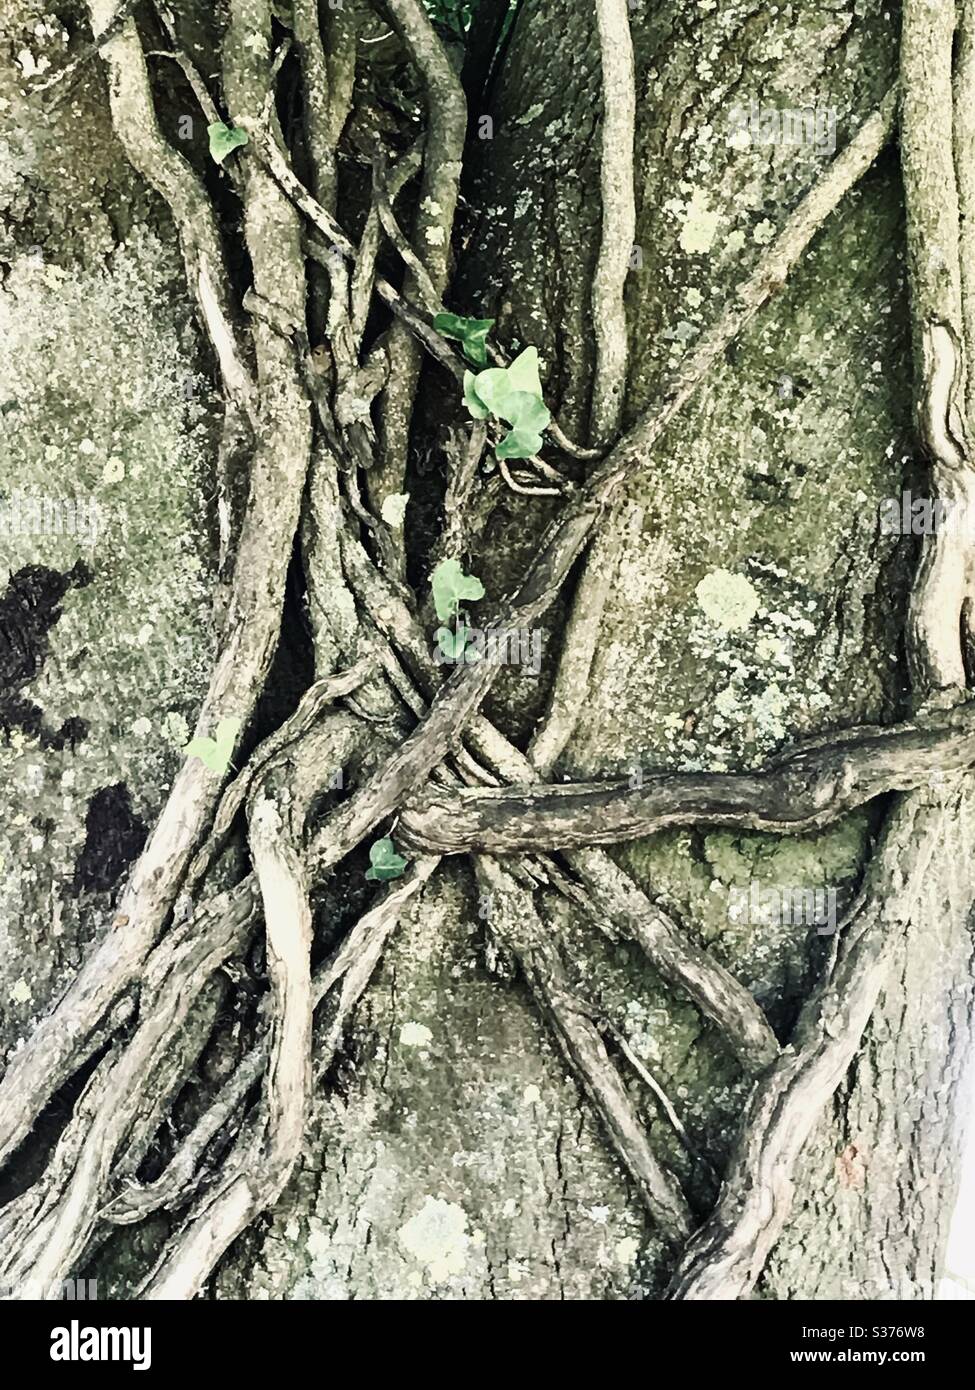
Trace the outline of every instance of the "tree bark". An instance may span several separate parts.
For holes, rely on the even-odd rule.
[[[656,773],[702,778],[705,795],[685,822],[608,824],[603,797],[577,840],[534,836],[516,807],[510,844],[459,821],[453,809],[487,799],[458,782],[421,780],[419,804],[442,807],[442,838],[420,836],[398,782],[391,806],[415,855],[472,854],[427,864],[397,921],[383,921],[346,993],[316,1025],[304,1138],[268,1157],[267,1192],[204,1231],[215,1251],[190,1278],[178,1235],[196,1210],[187,1199],[130,1224],[95,1223],[75,1266],[112,1298],[173,1286],[211,1298],[653,1299],[707,1296],[721,1274],[720,1295],[777,1299],[935,1297],[957,1183],[972,1036],[973,762],[962,732],[947,753],[930,729],[967,726],[969,710],[924,712],[912,698],[903,634],[916,558],[911,537],[886,535],[877,520],[884,499],[924,488],[927,467],[909,407],[913,382],[902,177],[890,142],[653,445],[637,454],[594,541],[541,617],[541,667],[502,669],[470,727],[511,761],[522,789],[532,765],[558,784],[614,780],[639,800]],[[30,90],[91,37],[81,8],[60,26],[19,1],[10,5],[0,83],[0,408],[4,492],[98,501],[96,530],[2,535],[7,594],[0,598],[0,757],[9,810],[0,827],[0,1046],[8,1067],[100,941],[131,926],[118,906],[128,875],[177,778],[217,660],[250,469],[169,207],[132,166],[112,129],[103,59],[86,61],[56,107]],[[838,153],[882,104],[898,75],[898,38],[882,6],[670,3],[629,6],[636,102],[634,250],[627,257],[624,431],[667,398],[670,383],[834,156],[828,145],[736,140],[733,108],[833,112]],[[593,322],[592,284],[604,285],[600,27],[594,7],[522,0],[489,71],[463,73],[470,105],[447,308],[489,319],[507,355],[537,346],[545,401],[571,440],[615,436],[599,362],[621,345]],[[234,319],[246,371],[263,391],[289,371],[295,438],[305,439],[301,333],[325,383],[343,370],[343,324],[301,323],[284,262],[311,228],[258,158],[262,68],[244,4],[228,41],[207,10],[188,5],[180,39],[207,80],[227,57],[220,117],[248,124],[249,146],[219,171],[207,156],[206,122],[174,63],[148,59],[159,124],[212,199],[240,308]],[[261,899],[240,817],[213,869],[247,945],[205,985],[152,1074],[151,1099],[176,1091],[168,1131],[147,1101],[112,1191],[151,1183],[239,1067],[256,1133],[268,1027],[305,1038],[308,982],[293,960],[271,965],[296,1014],[262,1020],[257,1001],[265,973]],[[830,1053],[768,1244],[730,1256],[719,1184],[762,1168],[740,1133],[741,1118],[819,1026],[811,1014],[853,935],[735,916],[731,903],[746,888],[836,889],[841,916],[879,872],[861,1036]],[[232,759],[242,769],[313,683],[365,654],[379,663],[398,592],[365,624],[338,534],[350,524],[328,456],[373,445],[366,415],[315,436],[297,554],[268,602],[283,617],[273,665]],[[300,806],[340,805],[354,842],[316,820],[313,967],[322,969],[372,902],[363,871],[377,813],[321,782],[324,767],[358,795],[394,756],[430,697],[403,647],[414,714],[374,674],[320,725],[311,755],[282,740],[266,767],[293,777]],[[389,427],[402,436],[363,490],[378,517],[385,494],[410,490],[408,520],[378,567],[415,587],[424,632],[451,437],[471,425],[453,380],[425,357],[403,480],[402,415],[418,351],[400,320],[390,342],[407,360]],[[799,741],[891,724],[914,729],[912,777],[878,776],[803,823],[802,783],[777,782],[768,826],[707,814],[708,775],[738,776],[749,800],[767,764]],[[608,860],[763,1013],[775,1037],[752,1036],[756,1067],[625,923],[585,909],[586,875]],[[415,130],[376,98],[385,89],[422,111],[426,79],[397,38],[368,48],[351,110],[321,107],[340,154],[333,214],[363,256],[370,188],[361,152],[388,119],[396,154]],[[0,1178],[0,1238],[33,1225],[35,1183],[59,1184],[104,1074],[86,1064],[58,1088]],[[486,524],[462,558],[488,591],[476,621],[496,618],[540,552],[565,499],[489,483]],[[233,1173],[252,1132],[221,1127],[205,1149],[204,1184]],[[394,210],[410,236],[425,237],[441,213],[405,195]],[[299,174],[314,149],[279,99],[280,132]],[[102,1020],[106,1040],[146,1002],[135,981]],[[307,1080],[297,1064],[291,1093],[266,1092],[292,1132]],[[167,932],[189,931],[203,888],[176,901]],[[565,728],[534,760],[532,739],[551,707]],[[417,289],[385,242],[378,269],[395,286]],[[562,453],[557,467],[579,487],[598,464]],[[305,939],[286,915],[268,923],[267,943]],[[580,648],[559,696],[558,657],[565,634]],[[146,50],[164,45],[150,7],[137,26]],[[387,27],[357,4],[353,20],[371,41]],[[290,889],[301,900],[304,876],[281,847]],[[256,437],[275,448],[274,419],[262,418]],[[300,80],[289,54],[278,91]],[[499,910],[523,893],[514,924]],[[243,290],[262,300],[248,320]]]

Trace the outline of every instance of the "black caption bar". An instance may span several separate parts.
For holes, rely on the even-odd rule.
[[[641,1358],[664,1353],[696,1370],[736,1376],[760,1369],[788,1377],[793,1367],[824,1371],[854,1366],[875,1366],[886,1372],[948,1370],[968,1346],[972,1310],[964,1303],[875,1302],[735,1303],[576,1303],[569,1322],[561,1304],[437,1303],[432,1321],[429,1303],[198,1302],[187,1304],[64,1301],[0,1303],[0,1333],[7,1356],[29,1373],[36,1370],[70,1382],[79,1376],[169,1378],[180,1372],[258,1375],[297,1366],[294,1355],[320,1357],[322,1375],[349,1333],[382,1329],[382,1337],[369,1341],[368,1366],[374,1375],[384,1356],[401,1372],[423,1347],[423,1359],[437,1380],[436,1364],[462,1374],[471,1336],[478,1336],[477,1375],[485,1374],[484,1354],[494,1351],[501,1371],[515,1353],[522,1376],[528,1359],[548,1378],[560,1362],[576,1361],[583,1346],[596,1361],[641,1346]]]

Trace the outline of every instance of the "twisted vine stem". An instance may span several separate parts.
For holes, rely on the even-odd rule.
[[[973,708],[965,699],[964,627],[970,622],[975,559],[963,542],[939,537],[926,546],[910,610],[917,717],[895,728],[846,730],[747,774],[661,774],[642,788],[544,783],[575,722],[619,548],[624,487],[727,348],[788,276],[813,236],[881,151],[893,128],[898,93],[892,90],[810,190],[652,406],[620,434],[627,368],[623,286],[633,235],[633,62],[626,5],[598,0],[595,23],[602,54],[602,237],[591,303],[597,348],[590,430],[597,457],[552,429],[554,449],[591,466],[564,499],[518,589],[491,630],[499,637],[530,625],[549,607],[587,546],[595,562],[580,589],[548,716],[526,758],[478,712],[499,668],[483,661],[442,680],[404,574],[402,546],[380,519],[385,496],[399,492],[422,353],[460,377],[464,367],[430,319],[446,290],[467,118],[463,89],[431,24],[416,0],[389,0],[389,14],[426,91],[426,135],[389,176],[377,163],[372,206],[357,245],[340,225],[337,201],[338,144],[351,106],[355,31],[338,19],[326,46],[315,6],[293,7],[311,188],[299,181],[274,108],[286,52],[273,53],[270,3],[232,0],[223,46],[223,98],[249,145],[234,158],[252,283],[238,296],[203,180],[161,134],[134,8],[90,0],[93,39],[74,66],[100,51],[107,69],[112,123],[132,162],[170,207],[183,248],[187,279],[218,363],[229,424],[249,440],[250,497],[236,533],[219,655],[196,729],[203,736],[222,718],[251,720],[279,637],[287,569],[297,536],[311,598],[316,680],[291,720],[261,745],[234,781],[189,758],[118,904],[116,924],[9,1065],[0,1086],[0,1160],[9,1158],[65,1081],[107,1046],[40,1177],[0,1213],[0,1281],[45,1294],[116,1225],[165,1209],[181,1215],[141,1293],[146,1298],[194,1297],[234,1238],[278,1198],[299,1155],[314,1075],[328,1065],[397,920],[446,854],[468,853],[500,907],[492,929],[517,958],[534,997],[653,1218],[679,1252],[670,1298],[746,1297],[788,1217],[796,1157],[854,1054],[883,982],[892,947],[915,902],[938,817],[913,792],[935,771],[968,771],[975,763]],[[828,968],[783,1049],[753,998],[597,847],[676,825],[730,825],[789,832],[820,827],[855,805],[897,791],[867,882],[838,934]],[[940,496],[970,500],[972,481],[964,414],[972,391],[971,88],[973,5],[963,5],[958,81],[952,93],[953,5],[905,0],[901,137],[916,345],[918,422]],[[755,1082],[718,1206],[698,1230],[677,1179],[656,1156],[597,1023],[567,987],[561,940],[535,906],[538,885],[558,890],[608,936],[634,938],[664,979],[693,999]],[[135,1180],[149,1142],[213,1034],[219,971],[262,936],[272,997],[262,1035],[152,1184]],[[312,975],[310,889],[392,816],[420,858],[347,933],[330,961]],[[447,482],[449,535],[462,537],[486,433],[476,425]],[[243,817],[253,870],[228,888],[218,883],[222,848]],[[313,817],[336,764],[355,769],[354,790]],[[401,231],[392,203],[415,175],[420,194],[410,239]],[[406,267],[401,290],[376,271],[383,232]],[[393,314],[392,325],[367,347],[367,319],[378,306]],[[217,1134],[233,1139],[224,1159],[207,1157]],[[327,296],[316,295],[311,267],[326,277]]]

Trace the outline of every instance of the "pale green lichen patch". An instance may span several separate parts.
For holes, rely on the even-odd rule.
[[[168,711],[160,723],[160,732],[166,743],[180,751],[184,748],[191,735],[190,725],[185,717],[179,711]]]
[[[401,1045],[409,1047],[426,1047],[433,1041],[433,1035],[430,1029],[424,1025],[411,1020],[403,1024],[400,1030],[399,1039]]]
[[[406,508],[410,494],[405,492],[400,494],[389,494],[384,498],[381,509],[381,515],[384,522],[394,529],[402,529]]]
[[[542,103],[535,103],[526,110],[521,116],[516,118],[514,124],[517,125],[528,125],[538,118],[543,112],[545,108]]]
[[[420,1265],[433,1283],[440,1283],[463,1272],[471,1240],[468,1231],[468,1217],[461,1206],[429,1195],[419,1211],[398,1230],[398,1240],[403,1250]]]
[[[639,1242],[632,1237],[625,1237],[617,1242],[614,1251],[615,1256],[620,1265],[627,1267],[634,1263],[639,1252]]]
[[[687,254],[701,254],[710,251],[713,244],[720,218],[720,214],[709,205],[707,196],[702,190],[696,190],[683,213],[683,218],[679,241],[680,248]]]
[[[758,611],[760,601],[757,592],[746,576],[720,568],[706,575],[696,586],[695,592],[699,605],[709,619],[723,631],[737,631],[746,628]]]

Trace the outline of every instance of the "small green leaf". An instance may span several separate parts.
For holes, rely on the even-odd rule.
[[[518,392],[526,392],[541,399],[542,391],[540,382],[538,353],[536,347],[528,347],[514,359],[507,369],[508,377],[511,389]]]
[[[551,422],[551,415],[542,397],[537,349],[530,347],[523,350],[507,368],[489,368],[476,374],[464,373],[464,396],[468,409],[474,418],[483,419],[490,415],[507,422],[512,428],[494,450],[499,459],[529,458],[536,454],[542,446],[542,433]]]
[[[241,723],[240,719],[233,718],[220,721],[215,738],[198,737],[189,741],[183,750],[187,757],[197,757],[211,770],[223,774],[228,767]]]
[[[410,494],[407,492],[399,494],[388,494],[384,499],[381,509],[381,516],[383,521],[392,528],[398,529],[403,526],[405,512]]]
[[[466,653],[468,662],[477,662],[482,654],[473,648],[467,653],[467,644],[470,640],[470,629],[459,623],[457,632],[452,632],[450,627],[437,627],[437,643],[448,662],[459,662]]]
[[[535,457],[542,445],[542,436],[535,432],[523,430],[519,428],[513,428],[495,447],[496,457],[503,460],[514,459],[525,459]]]
[[[538,370],[538,356],[535,347],[526,348],[507,368],[489,368],[472,376],[468,374],[465,380],[465,391],[493,414],[511,421],[515,414],[524,404],[523,398],[528,397],[542,405],[543,401]]]
[[[489,409],[479,398],[474,388],[474,384],[476,379],[473,373],[465,370],[464,377],[464,400],[469,412],[474,419],[481,420],[487,419],[490,413]]]
[[[506,418],[516,429],[531,430],[541,433],[551,421],[551,414],[541,398],[528,392],[516,391],[508,397]]]
[[[496,446],[495,453],[501,459],[529,458],[536,454],[542,446],[542,432],[550,422],[551,414],[540,398],[526,392],[512,392],[508,398],[505,417],[512,425],[512,431]]]
[[[248,143],[248,135],[242,130],[219,121],[208,125],[209,149],[211,155],[216,163],[221,164],[235,149],[244,146]]]
[[[434,327],[446,337],[459,340],[465,354],[470,361],[479,366],[486,366],[488,359],[486,347],[486,341],[488,334],[495,323],[494,319],[467,318],[446,312],[437,314],[434,319]]]
[[[387,836],[373,843],[369,850],[370,866],[365,875],[367,880],[384,882],[397,879],[402,876],[408,861],[396,853],[392,839]]]
[[[513,391],[508,368],[490,368],[478,373],[473,379],[472,390],[476,397],[490,413],[498,417],[507,418],[505,406]]]
[[[438,618],[445,623],[457,615],[461,601],[475,601],[481,599],[485,592],[481,581],[475,577],[465,575],[459,562],[453,559],[448,559],[441,562],[434,570],[432,576],[432,586],[434,602]]]

